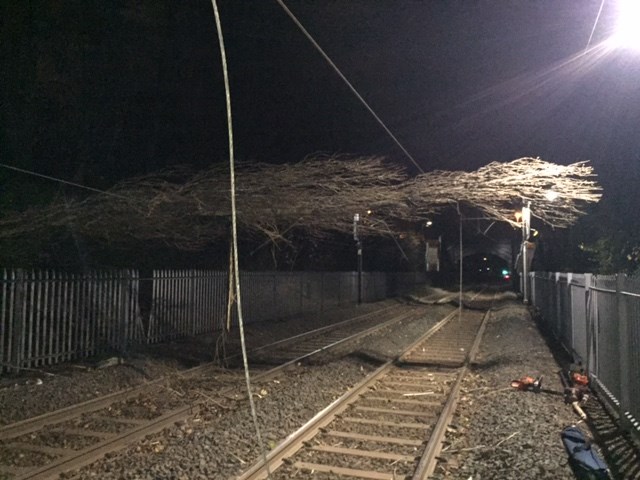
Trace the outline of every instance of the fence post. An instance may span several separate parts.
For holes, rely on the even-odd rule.
[[[561,328],[560,324],[561,318],[561,293],[560,272],[556,272],[555,275],[554,289],[555,295],[554,318],[553,333],[555,340],[562,340],[561,335]]]
[[[14,280],[15,280],[14,303],[15,307],[12,322],[12,337],[11,341],[13,345],[11,363],[18,373],[23,366],[26,329],[26,310],[24,302],[25,298],[25,279],[24,270],[16,268]]]
[[[128,270],[118,270],[115,274],[120,277],[119,286],[120,293],[119,298],[120,305],[119,312],[120,321],[119,324],[120,328],[118,346],[120,355],[126,354],[128,341],[127,336],[128,328],[128,310],[127,306],[130,293],[130,281],[126,278],[130,275]]]
[[[6,368],[5,363],[8,364],[11,358],[7,358],[7,350],[5,350],[6,346],[11,342],[8,336],[8,322],[11,321],[11,316],[6,317],[7,307],[7,294],[9,290],[9,283],[6,269],[2,269],[2,278],[0,282],[0,288],[2,292],[2,298],[0,302],[0,363],[0,374],[2,374]],[[7,338],[5,339],[6,334]]]
[[[531,289],[530,298],[531,296],[530,304],[534,306],[537,306],[536,297],[536,277],[535,272],[531,272],[530,291]]]
[[[569,338],[567,339],[569,344],[568,346],[572,353],[572,357],[575,357],[576,348],[574,335],[573,332],[573,305],[572,300],[573,294],[572,287],[573,277],[573,273],[567,273],[567,284],[566,289],[567,295],[566,295],[564,308],[565,312],[563,316],[563,323],[568,323],[565,330]]]
[[[593,275],[590,273],[584,273],[585,293],[585,317],[587,350],[586,351],[586,370],[588,374],[595,373],[597,374],[595,364],[595,349],[596,345],[595,324],[595,314],[596,310],[593,305],[594,303],[593,294],[591,288],[593,281]]]
[[[623,293],[624,289],[624,275],[619,273],[616,276],[616,310],[618,321],[620,368],[620,390],[621,394],[619,411],[620,425],[622,429],[627,430],[632,427],[626,414],[630,409],[630,402],[631,400],[629,388],[631,381],[629,372],[630,368],[629,336],[630,332],[628,326],[628,310],[625,302]]]

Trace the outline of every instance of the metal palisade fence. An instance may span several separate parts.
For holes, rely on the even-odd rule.
[[[640,438],[640,353],[640,279],[621,274],[609,275],[534,272],[531,276],[531,302],[540,311],[543,323],[574,357],[587,368],[593,384],[619,416],[622,426]]]
[[[121,349],[129,339],[136,337],[138,273],[129,270],[113,271],[97,271],[81,274],[44,270],[38,271],[17,269],[2,271],[0,284],[0,369],[36,367],[94,355],[108,348]]]
[[[0,372],[50,365],[111,352],[120,352],[133,344],[157,343],[191,335],[212,333],[225,327],[227,323],[237,326],[237,314],[228,315],[228,276],[226,272],[205,270],[156,270],[144,278],[135,270],[115,270],[74,273],[46,270],[3,269],[0,273]],[[355,304],[358,297],[357,272],[241,272],[241,282],[244,320],[247,324]],[[424,274],[367,272],[362,277],[363,301],[375,301],[401,293],[426,280]]]

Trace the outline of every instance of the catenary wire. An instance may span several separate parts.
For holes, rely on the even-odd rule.
[[[602,0],[593,26],[585,48],[585,52],[587,52],[591,43],[593,36],[599,21],[605,2],[605,0]]]
[[[76,183],[65,180],[59,178],[46,175],[36,172],[20,168],[2,163],[0,163],[0,166],[5,168],[29,175],[34,176],[41,178],[68,185],[98,193],[130,201],[131,199],[121,195]]]
[[[286,13],[292,20],[323,57],[336,72],[349,88],[352,92],[371,114],[375,119],[420,172],[425,174],[425,171],[391,131],[382,120],[369,105],[338,67],[325,52],[322,48],[305,28],[297,18],[285,4],[283,0],[276,0]]]

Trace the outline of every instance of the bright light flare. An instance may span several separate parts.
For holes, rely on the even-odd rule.
[[[617,8],[618,12],[617,17],[616,29],[611,39],[612,44],[616,47],[632,49],[640,51],[640,1],[636,0],[617,0]]]

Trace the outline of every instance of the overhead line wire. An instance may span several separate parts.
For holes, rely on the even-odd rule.
[[[590,45],[597,26],[606,0],[602,0],[594,23],[589,37],[587,43],[585,47],[585,54],[588,50]]]
[[[277,2],[312,44],[346,84],[352,92],[371,114],[407,157],[421,173],[425,173],[425,171],[391,131],[382,120],[369,105],[338,67],[325,52],[312,36],[305,28],[297,18],[285,4],[283,0],[276,0]]]
[[[0,163],[0,167],[2,167],[22,173],[64,184],[87,190],[94,192],[126,200],[131,200],[131,199],[121,195],[91,187],[77,183],[65,180],[55,177],[24,169],[2,163]]]

